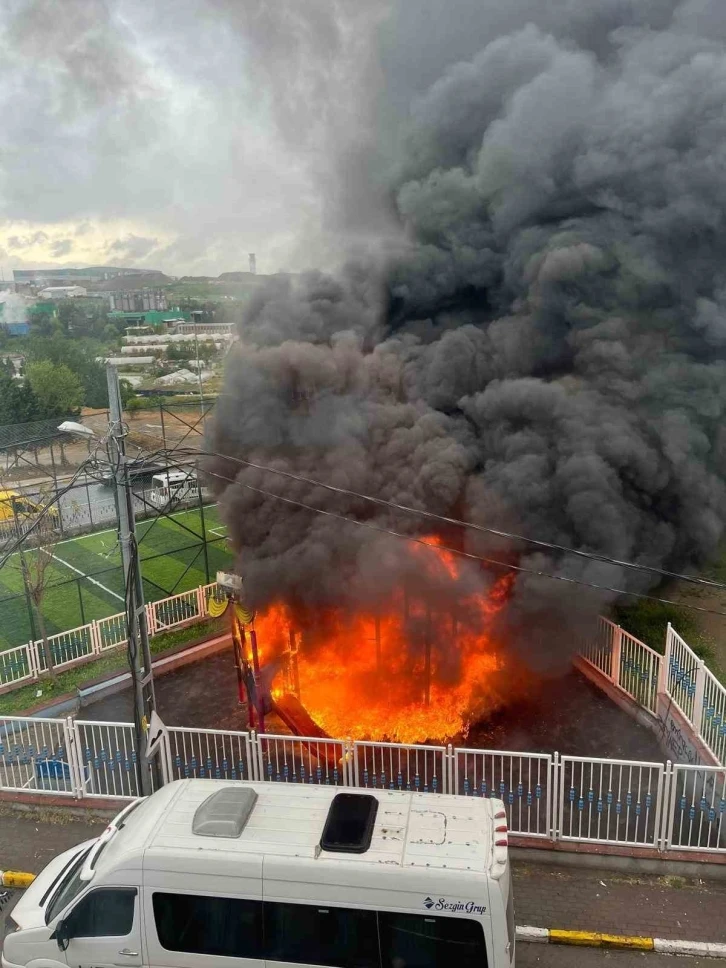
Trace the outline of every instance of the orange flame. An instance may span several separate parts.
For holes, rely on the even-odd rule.
[[[470,724],[498,705],[505,658],[486,633],[493,616],[503,607],[512,579],[506,575],[486,594],[470,594],[457,598],[457,610],[436,611],[435,603],[427,603],[418,598],[407,600],[399,590],[392,595],[389,609],[379,615],[332,610],[322,616],[318,628],[297,634],[300,699],[314,721],[331,736],[378,739],[409,743],[448,739],[456,735],[466,735]],[[255,618],[258,640],[268,653],[284,653],[289,663],[290,629],[296,627],[292,614],[285,604],[274,604]],[[461,563],[455,555],[440,548],[434,553],[413,543],[422,570],[430,576],[457,581],[461,575]],[[273,699],[292,687],[292,678],[284,673],[278,674],[272,689]],[[440,543],[432,537],[426,541],[434,548]],[[456,620],[456,613],[466,614],[466,622]]]

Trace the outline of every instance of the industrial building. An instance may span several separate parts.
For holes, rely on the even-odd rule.
[[[44,299],[56,299],[85,297],[87,294],[87,288],[77,285],[70,285],[66,286],[50,286],[43,289],[37,294]]]
[[[151,311],[166,311],[168,307],[166,295],[162,289],[141,289],[139,290],[126,290],[112,291],[105,293],[109,300],[111,311],[127,313],[143,313]]]

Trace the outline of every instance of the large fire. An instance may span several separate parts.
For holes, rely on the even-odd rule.
[[[456,608],[440,609],[420,596],[394,591],[386,611],[372,614],[330,610],[311,629],[299,630],[286,604],[274,604],[255,618],[261,664],[282,653],[283,662],[273,684],[273,698],[294,689],[311,718],[330,736],[358,739],[380,739],[408,743],[441,740],[467,733],[470,724],[497,705],[506,657],[486,633],[492,617],[503,605],[512,580],[507,575],[485,594],[463,594],[457,598]],[[458,557],[438,547],[437,539],[426,539],[432,550],[413,545],[424,569],[436,569],[453,584],[462,577]],[[298,649],[296,662],[291,662],[290,643]]]

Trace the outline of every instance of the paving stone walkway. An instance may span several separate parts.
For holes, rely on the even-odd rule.
[[[679,940],[726,942],[726,882],[691,880],[679,877],[636,875],[594,870],[558,869],[548,866],[514,862],[515,907],[517,923],[541,927],[591,931]]]

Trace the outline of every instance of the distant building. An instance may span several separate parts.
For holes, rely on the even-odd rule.
[[[30,331],[30,325],[26,322],[15,322],[3,323],[0,319],[0,323],[10,336],[22,336],[27,335]]]
[[[100,283],[117,277],[133,275],[147,274],[149,270],[143,269],[135,269],[107,266],[92,266],[94,267],[76,268],[58,267],[52,268],[13,270],[13,277],[16,285],[37,287],[60,286]]]
[[[133,312],[166,311],[168,307],[166,295],[161,289],[144,289],[139,290],[113,291],[106,293],[109,299],[111,310],[117,312]]]
[[[87,296],[87,288],[76,285],[70,285],[68,286],[49,286],[40,291],[38,295],[45,299],[57,299],[83,297]]]

